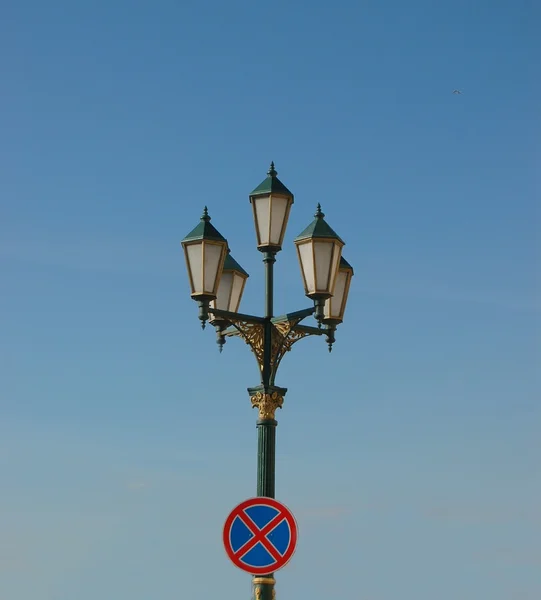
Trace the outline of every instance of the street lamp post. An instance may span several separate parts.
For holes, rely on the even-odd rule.
[[[274,265],[277,253],[281,250],[290,210],[294,200],[293,195],[279,179],[272,162],[267,177],[250,195],[254,218],[258,250],[262,252],[265,269],[265,311],[263,317],[239,313],[238,310],[248,275],[230,254],[228,241],[212,226],[206,206],[200,222],[182,241],[193,299],[198,302],[200,319],[203,329],[208,320],[215,328],[220,351],[228,337],[241,337],[250,347],[256,358],[260,372],[260,385],[248,389],[252,406],[258,410],[257,496],[275,498],[275,469],[276,409],[282,407],[287,389],[275,385],[276,372],[283,356],[299,340],[310,335],[325,336],[330,352],[335,339],[335,331],[343,319],[353,269],[341,255],[344,243],[326,222],[319,203],[313,222],[295,239],[306,295],[313,300],[314,306],[275,318],[273,304]],[[253,577],[254,600],[274,600],[274,574]],[[301,321],[313,314],[318,327],[302,325]]]

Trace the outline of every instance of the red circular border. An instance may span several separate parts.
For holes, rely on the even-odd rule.
[[[241,503],[234,508],[226,520],[223,531],[223,542],[226,553],[235,566],[253,575],[266,575],[275,572],[284,567],[291,558],[296,548],[298,533],[297,525],[294,516],[286,506],[272,498],[264,497],[256,497],[247,500]],[[249,567],[236,557],[231,547],[229,537],[232,524],[239,513],[245,509],[257,505],[269,506],[282,512],[289,525],[291,536],[289,545],[286,551],[280,560],[272,567]]]

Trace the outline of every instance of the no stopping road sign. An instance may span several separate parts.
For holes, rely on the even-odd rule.
[[[297,525],[292,513],[287,507],[272,498],[262,497],[256,497],[243,502],[232,510],[225,523],[223,531],[223,541],[226,552],[230,559],[237,567],[254,575],[266,575],[274,572],[285,566],[292,556],[295,550],[297,539]]]

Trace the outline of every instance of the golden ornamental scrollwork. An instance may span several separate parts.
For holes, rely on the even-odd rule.
[[[225,332],[224,336],[240,336],[251,348],[261,369],[263,364],[264,354],[264,326],[259,323],[253,323],[239,320],[237,321],[230,321],[235,328],[234,330]]]
[[[274,382],[274,375],[282,358],[286,352],[290,351],[293,344],[297,341],[312,334],[310,332],[295,328],[301,319],[297,319],[289,321],[282,321],[272,324],[271,333],[270,353],[269,360],[272,374],[270,382]],[[265,326],[261,323],[256,323],[240,319],[236,320],[229,318],[229,322],[233,327],[224,332],[224,337],[232,337],[237,336],[242,338],[251,348],[255,356],[261,371],[263,371],[265,359]]]
[[[271,393],[258,392],[253,396],[251,398],[252,407],[257,407],[259,412],[259,419],[274,419],[276,410],[278,408],[282,408],[284,400],[282,395],[275,391]]]
[[[310,335],[310,333],[305,331],[294,329],[298,322],[283,322],[274,324],[274,327],[280,336],[280,340],[277,340],[276,347],[273,346],[272,366],[276,369],[286,352],[290,351],[293,344],[301,339]]]

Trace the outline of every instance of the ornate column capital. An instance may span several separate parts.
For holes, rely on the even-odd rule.
[[[273,421],[275,418],[275,413],[277,408],[282,408],[287,389],[274,386],[259,386],[252,388],[248,388],[248,392],[250,396],[252,407],[257,407],[259,412],[259,420],[264,421]]]

